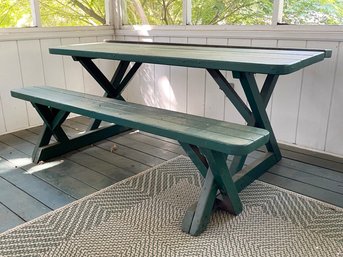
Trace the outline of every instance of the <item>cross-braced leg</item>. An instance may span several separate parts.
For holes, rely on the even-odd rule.
[[[62,111],[38,104],[33,104],[39,114],[44,121],[44,125],[39,137],[37,143],[33,152],[32,158],[34,162],[38,162],[40,157],[40,153],[39,149],[44,146],[48,145],[53,135],[58,142],[65,142],[69,140],[67,136],[61,127],[61,125],[69,115],[69,112]]]
[[[227,167],[226,161],[227,155],[222,153],[217,152],[206,149],[200,149],[199,154],[194,148],[184,147],[187,153],[190,153],[191,158],[198,168],[200,173],[205,177],[205,179],[198,202],[190,207],[187,211],[183,220],[182,229],[185,232],[195,236],[201,234],[206,228],[210,220],[211,214],[215,206],[216,201],[218,203],[216,207],[222,208],[237,216],[242,210],[242,205],[230,173]],[[206,166],[199,155],[206,159]],[[205,176],[203,175],[205,167],[207,167]],[[220,191],[219,200],[217,198]]]

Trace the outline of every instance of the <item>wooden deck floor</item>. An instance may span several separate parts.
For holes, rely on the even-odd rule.
[[[112,184],[184,153],[180,147],[175,141],[140,132],[134,132],[110,138],[95,145],[73,152],[62,157],[36,166],[31,161],[31,154],[40,130],[40,127],[25,130],[14,133],[0,136],[0,233],[62,206]],[[336,170],[343,170],[343,164],[334,163],[335,170],[317,166],[294,160],[294,153],[287,153],[293,159],[285,158],[259,179],[264,181],[332,204],[343,208],[343,173]],[[85,130],[88,119],[81,117],[66,121],[64,128],[71,135]],[[260,152],[255,152],[249,157],[251,161],[258,156]]]

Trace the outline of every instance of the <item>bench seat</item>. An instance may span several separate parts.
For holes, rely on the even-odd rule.
[[[55,108],[56,109],[71,112],[128,127],[137,129],[158,135],[170,138],[186,143],[191,144],[232,155],[245,155],[264,145],[269,140],[269,132],[266,130],[212,119],[173,111],[126,102],[119,100],[107,98],[52,87],[40,86],[12,90],[12,96],[34,103]]]
[[[198,203],[190,207],[183,220],[182,230],[193,235],[199,235],[207,226],[214,206],[219,206],[233,214],[238,215],[242,210],[242,205],[238,193],[262,174],[271,163],[275,163],[274,156],[269,153],[262,159],[237,170],[227,166],[227,155],[240,156],[245,156],[269,142],[269,131],[262,129],[183,113],[127,102],[120,100],[87,94],[53,87],[39,86],[16,89],[11,91],[12,96],[32,103],[44,121],[44,126],[33,154],[33,158],[36,162],[61,155],[67,152],[93,143],[131,128],[137,129],[176,140],[180,143],[205,179]],[[114,124],[106,127],[93,130],[75,138],[68,138],[61,126],[70,113],[74,113],[93,118],[98,121],[105,121]],[[49,143],[52,136],[56,137],[57,143]]]

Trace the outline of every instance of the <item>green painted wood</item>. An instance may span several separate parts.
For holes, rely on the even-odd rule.
[[[279,148],[271,125],[267,114],[265,108],[266,103],[260,94],[256,81],[254,74],[250,73],[241,73],[239,78],[248,101],[253,113],[255,120],[255,126],[266,129],[270,132],[270,137],[268,142],[266,146],[269,152],[273,152],[276,162],[281,159],[281,153]]]
[[[211,169],[210,168],[207,172],[204,184],[203,184],[201,193],[200,194],[196,209],[195,210],[191,225],[189,231],[189,235],[197,236],[201,234],[206,228],[210,220],[211,215],[215,200],[218,189],[218,187]],[[186,224],[186,220],[182,223]]]
[[[207,161],[204,156],[202,156],[200,152],[194,148],[194,146],[192,147],[191,145],[180,142],[180,144],[183,148],[184,150],[197,168],[198,170],[204,178],[206,177],[207,173],[209,167]]]
[[[189,67],[206,68],[221,70],[229,70],[270,74],[288,74],[303,68],[314,63],[321,61],[325,58],[330,56],[330,50],[315,50],[311,51],[302,49],[284,50],[286,49],[269,49],[238,47],[223,47],[163,44],[153,43],[148,44],[144,43],[135,43],[133,47],[129,42],[115,42],[111,43],[105,42],[100,43],[84,44],[56,47],[50,48],[49,51],[52,54],[67,55],[76,57],[97,58],[106,59],[170,65]]]
[[[271,153],[266,153],[264,158],[262,158],[255,160],[251,163],[238,172],[233,176],[233,180],[238,191],[239,192],[249,185],[255,180],[257,179],[271,167],[276,164],[275,156]]]
[[[205,156],[208,162],[214,177],[216,185],[217,185],[222,195],[224,200],[228,202],[227,206],[230,206],[231,208],[230,212],[235,215],[241,214],[242,210],[242,204],[238,194],[239,190],[236,183],[234,183],[233,179],[227,166],[226,161],[227,156],[222,153],[201,148],[200,150]]]
[[[57,109],[68,110],[73,112],[129,127],[135,128],[163,136],[170,137],[183,142],[217,150],[228,154],[241,155],[246,154],[265,144],[268,140],[269,135],[268,131],[260,129],[201,117],[154,108],[136,104],[128,103],[111,99],[78,93],[60,89],[47,87],[32,87],[13,90],[12,95],[18,98],[47,105]]]
[[[24,220],[20,218],[20,217],[10,210],[7,207],[0,203],[0,233],[5,232],[5,231],[21,224],[25,222]]]
[[[41,160],[47,160],[52,158],[57,157],[63,154],[97,142],[114,134],[129,130],[126,128],[121,126],[113,125],[114,126],[100,128],[96,130],[89,131],[85,133],[74,138],[69,139],[68,141],[58,142],[45,146],[40,147],[34,152],[33,159],[34,162],[37,163]]]

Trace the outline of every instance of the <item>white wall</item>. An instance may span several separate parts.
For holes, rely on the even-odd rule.
[[[309,48],[328,48],[333,50],[333,57],[290,75],[281,77],[268,107],[268,112],[278,140],[283,142],[338,155],[343,156],[343,27],[337,27],[246,27],[204,27],[196,28],[180,26],[164,28],[142,27],[126,27],[114,33],[111,28],[76,31],[70,29],[66,31],[47,32],[42,29],[31,33],[0,33],[0,135],[40,124],[40,120],[30,104],[10,97],[10,89],[44,84],[97,94],[103,94],[96,83],[78,63],[72,61],[70,57],[53,56],[48,53],[48,47],[64,44],[100,41],[114,36],[119,40],[139,40],[167,42],[232,45]],[[205,71],[197,69],[144,64],[125,91],[125,97],[130,101],[236,122],[243,123],[242,119]],[[97,61],[106,74],[110,75],[115,65],[112,61]],[[224,72],[228,79],[234,83],[236,91],[242,96],[242,90],[238,80],[233,80],[230,72]],[[258,82],[262,83],[264,75],[257,75]]]
[[[10,96],[10,90],[33,85],[47,85],[75,90],[83,92],[91,92],[94,94],[104,94],[96,83],[81,66],[79,63],[73,61],[71,57],[65,57],[49,54],[48,49],[50,47],[83,42],[89,42],[102,41],[105,39],[113,39],[114,30],[111,26],[105,28],[85,30],[85,28],[77,28],[60,30],[44,29],[36,29],[33,33],[31,29],[16,31],[10,30],[4,31],[0,31],[0,134],[3,134],[23,129],[41,124],[41,120],[31,104]],[[110,75],[114,68],[115,63],[106,61],[96,61],[100,66],[106,75]]]
[[[193,28],[189,27],[178,27],[164,28],[141,26],[143,27],[125,27],[121,30],[116,30],[116,39],[191,43],[274,47],[309,48],[323,48],[332,49],[333,53],[331,58],[290,75],[281,76],[275,90],[270,103],[267,108],[278,141],[328,153],[343,156],[343,26],[325,27],[316,26],[310,27],[222,27],[214,26]],[[127,88],[126,95],[128,100],[214,118],[243,123],[243,120],[210,77],[205,71],[191,68],[187,69],[157,65],[144,65],[132,87]],[[234,83],[235,89],[239,94],[244,95],[238,80],[233,80],[230,72],[224,72],[229,81]],[[264,75],[257,75],[257,80],[261,85],[265,77]],[[146,81],[150,82],[146,87]]]

